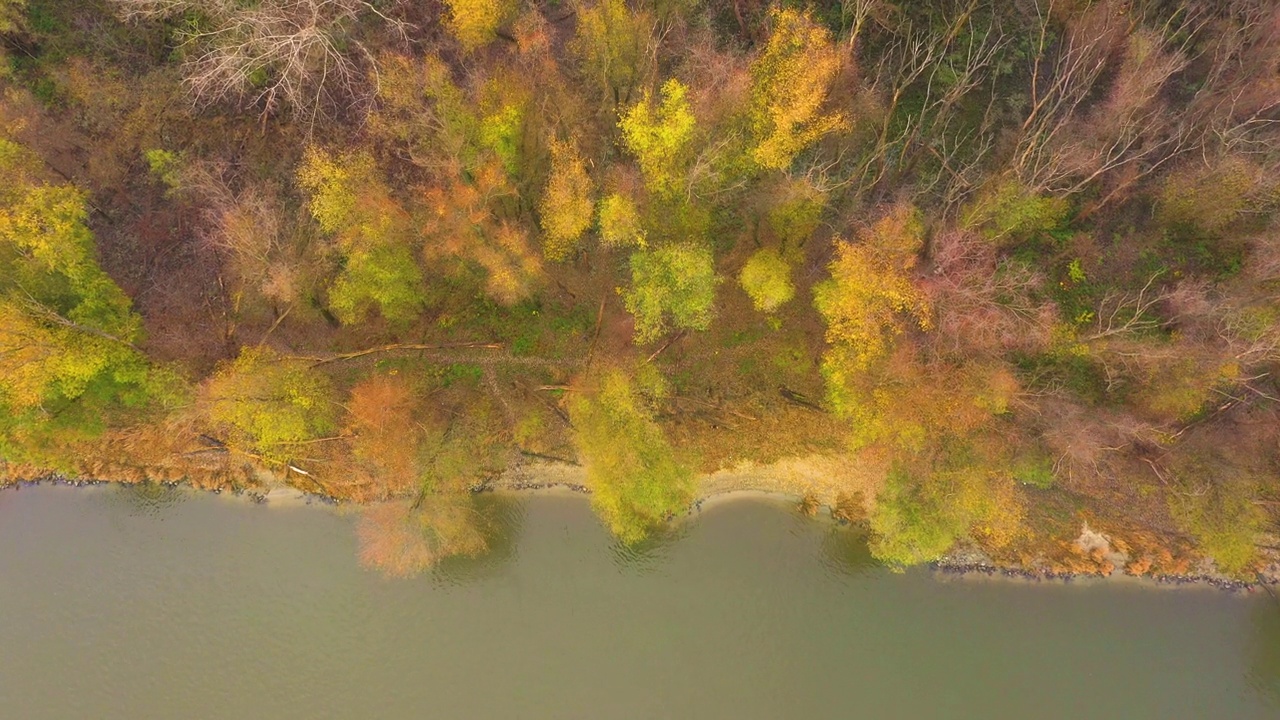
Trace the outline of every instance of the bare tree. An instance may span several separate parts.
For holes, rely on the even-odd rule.
[[[403,33],[403,24],[384,15],[366,0],[262,0],[253,4],[229,0],[111,0],[125,19],[162,19],[196,12],[209,21],[182,32],[187,84],[197,106],[230,100],[260,109],[264,117],[289,107],[312,124],[320,116],[334,114],[363,101],[369,96],[364,65],[373,65],[372,56],[352,35],[351,29],[365,12],[379,16],[398,32]]]

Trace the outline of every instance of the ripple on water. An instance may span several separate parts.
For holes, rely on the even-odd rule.
[[[125,508],[130,516],[156,516],[173,507],[188,500],[194,494],[185,487],[148,482],[135,484],[115,484],[107,491],[110,504]]]

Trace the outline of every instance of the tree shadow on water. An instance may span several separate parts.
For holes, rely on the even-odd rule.
[[[479,517],[486,544],[486,550],[476,555],[458,555],[442,558],[432,571],[432,579],[441,584],[455,586],[477,581],[494,576],[518,557],[518,545],[524,521],[526,508],[524,501],[518,498],[498,496],[493,494],[480,494],[473,497],[474,506]]]
[[[1280,710],[1280,600],[1268,596],[1264,602],[1257,603],[1252,611],[1252,630],[1249,643],[1249,682]]]
[[[856,576],[865,574],[884,566],[872,556],[869,544],[869,529],[863,523],[853,523],[834,527],[828,530],[821,543],[820,550],[820,560],[827,573],[834,576]]]

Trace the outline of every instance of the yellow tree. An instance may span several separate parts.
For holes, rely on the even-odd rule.
[[[282,357],[274,351],[263,347],[243,348],[235,361],[222,364],[214,375],[206,381],[203,392],[210,420],[227,428],[229,443],[249,449],[270,460],[283,461],[288,459],[298,444],[322,437],[336,428],[336,404],[332,385],[328,377],[317,371],[306,361]]]
[[[145,404],[164,389],[158,380],[177,380],[155,372],[134,345],[142,335],[141,319],[132,311],[129,299],[96,262],[94,239],[88,228],[84,197],[74,186],[49,184],[40,179],[41,162],[35,155],[8,139],[0,138],[0,175],[5,181],[0,188],[0,445],[9,436],[41,431],[51,420],[62,431],[102,429],[105,417],[115,410]]]
[[[610,107],[629,103],[633,89],[642,83],[651,68],[648,51],[653,41],[653,19],[646,10],[630,10],[624,0],[600,0],[594,4],[579,10],[576,35],[571,45],[589,82],[596,85]]]
[[[581,237],[592,224],[594,213],[593,193],[594,185],[573,141],[552,141],[551,146],[551,173],[544,191],[540,208],[542,227],[544,231],[544,253],[549,260],[564,260],[572,252]]]
[[[826,134],[848,128],[850,123],[842,113],[823,111],[832,84],[842,69],[843,56],[826,29],[815,23],[809,15],[792,9],[783,9],[772,12],[773,29],[764,50],[753,65],[751,119],[755,144],[751,151],[752,158],[760,166],[769,169],[786,169],[797,154]]]
[[[683,186],[690,160],[696,122],[687,96],[689,88],[673,78],[662,85],[660,102],[647,92],[641,100],[623,113],[619,124],[625,145],[637,159],[645,183],[653,192],[669,196],[677,194]]]
[[[917,262],[917,255],[923,244],[923,225],[914,207],[902,206],[887,215],[862,234],[858,244],[837,240],[837,256],[830,266],[831,278],[814,288],[815,307],[827,322],[826,339],[830,346],[823,362],[835,403],[839,406],[845,389],[853,378],[887,355],[893,338],[912,326],[924,329],[930,328],[930,307],[927,297],[915,284],[909,274]]]
[[[447,22],[449,28],[465,49],[471,50],[491,42],[504,24],[513,19],[518,9],[517,0],[445,0],[449,10]]]

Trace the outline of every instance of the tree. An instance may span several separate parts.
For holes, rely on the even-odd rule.
[[[655,104],[652,94],[646,91],[642,99],[623,113],[619,124],[625,145],[637,159],[647,187],[652,191],[661,195],[674,196],[682,190],[691,156],[696,121],[687,98],[688,88],[679,81],[672,79],[664,83],[660,91],[661,100]]]
[[[360,562],[367,567],[377,569],[390,577],[412,577],[433,566],[445,558],[457,556],[476,557],[488,549],[488,519],[480,513],[471,497],[464,495],[427,496],[416,502],[387,502],[370,506],[362,512],[357,529]]]
[[[752,66],[751,120],[756,143],[751,151],[752,159],[763,168],[781,170],[788,168],[798,153],[825,135],[849,128],[849,122],[841,112],[824,113],[822,109],[832,85],[842,68],[842,56],[827,30],[814,22],[808,14],[790,8],[772,11],[773,29],[762,53]]]
[[[470,51],[487,44],[497,37],[498,32],[502,26],[514,18],[518,10],[518,3],[514,0],[445,0],[449,10],[447,24],[450,30],[466,50]]]
[[[420,431],[415,423],[414,412],[417,406],[410,383],[401,375],[386,374],[373,376],[362,381],[353,388],[347,405],[348,411],[347,432],[353,436],[352,449],[356,459],[373,467],[386,494],[392,496],[402,494],[414,488],[419,482],[419,470]]]
[[[570,397],[569,414],[574,430],[574,439],[586,470],[594,507],[613,533],[626,544],[635,544],[658,529],[672,516],[685,509],[692,500],[693,478],[691,471],[676,460],[672,448],[624,373],[614,368],[600,377],[598,390],[593,393],[575,393]]]
[[[814,288],[814,304],[827,323],[826,337],[830,347],[823,364],[831,386],[840,388],[846,375],[863,371],[887,354],[892,338],[911,326],[926,329],[931,326],[929,301],[907,274],[916,265],[918,252],[923,244],[923,225],[915,208],[904,206],[892,211],[861,235],[859,244],[837,241],[837,256],[830,266],[831,278]]]
[[[1005,546],[1021,532],[1023,512],[1006,473],[992,468],[970,448],[961,446],[949,449],[932,462],[917,461],[898,465],[891,471],[870,518],[873,535],[871,550],[877,558],[898,568],[937,560],[963,538],[978,538],[995,547]]]
[[[308,149],[298,173],[299,182],[309,193],[309,208],[324,231],[336,235],[338,250],[343,262],[342,269],[330,290],[330,305],[343,324],[355,324],[376,308],[389,321],[403,323],[415,318],[424,300],[422,275],[409,242],[409,216],[391,196],[389,190],[381,180],[371,157],[357,152],[334,156],[313,147]]]
[[[649,54],[653,40],[654,21],[644,9],[630,10],[624,0],[599,0],[593,4],[582,8],[578,12],[576,34],[571,46],[588,81],[596,86],[610,108],[630,103],[633,89],[642,84],[652,70],[653,63]]]
[[[321,438],[337,429],[337,406],[331,381],[303,360],[284,357],[266,347],[245,347],[234,361],[222,363],[214,375],[206,381],[203,392],[209,418],[229,431],[229,444],[247,448],[268,460],[282,462],[288,460],[299,444]]]
[[[471,262],[484,269],[485,292],[500,304],[511,305],[530,296],[542,280],[543,272],[541,258],[524,225],[498,213],[504,204],[514,201],[516,193],[500,163],[492,159],[479,167],[468,177],[456,176],[426,190],[423,210],[424,234],[428,239],[423,251],[429,260],[451,257]]]
[[[545,234],[544,253],[550,260],[562,260],[568,257],[581,237],[590,227],[594,218],[594,184],[588,174],[584,163],[573,141],[562,142],[553,141],[551,145],[551,173],[544,191],[540,208],[542,226]]]
[[[47,184],[39,178],[39,161],[32,153],[8,139],[0,138],[0,176],[7,180],[0,192],[0,411],[9,416],[7,424],[11,432],[33,431],[52,422],[82,424],[81,429],[98,428],[116,410],[142,406],[166,393],[177,378],[154,370],[134,345],[142,336],[141,319],[132,311],[130,300],[96,262],[94,237],[86,224],[85,196],[73,186]]]
[[[601,242],[608,248],[622,248],[634,246],[646,247],[646,233],[641,223],[639,212],[633,199],[628,195],[621,193],[613,193],[602,199],[599,204],[599,225]]]
[[[622,292],[625,307],[635,318],[636,342],[651,342],[668,329],[668,322],[678,328],[704,330],[709,327],[714,311],[715,290],[721,279],[715,274],[713,258],[709,248],[687,242],[663,246],[653,250],[641,250],[632,254],[630,261],[632,276],[631,287]]]
[[[795,290],[790,278],[791,268],[775,248],[762,248],[750,257],[741,271],[740,282],[743,288],[751,298],[756,309],[771,314],[794,297]]]
[[[1070,211],[1070,202],[1064,198],[1035,193],[1012,178],[1007,178],[994,184],[980,195],[965,209],[961,224],[967,229],[976,230],[980,228],[988,239],[998,244],[1012,244],[1026,239],[1038,233],[1057,229],[1062,226]]]

